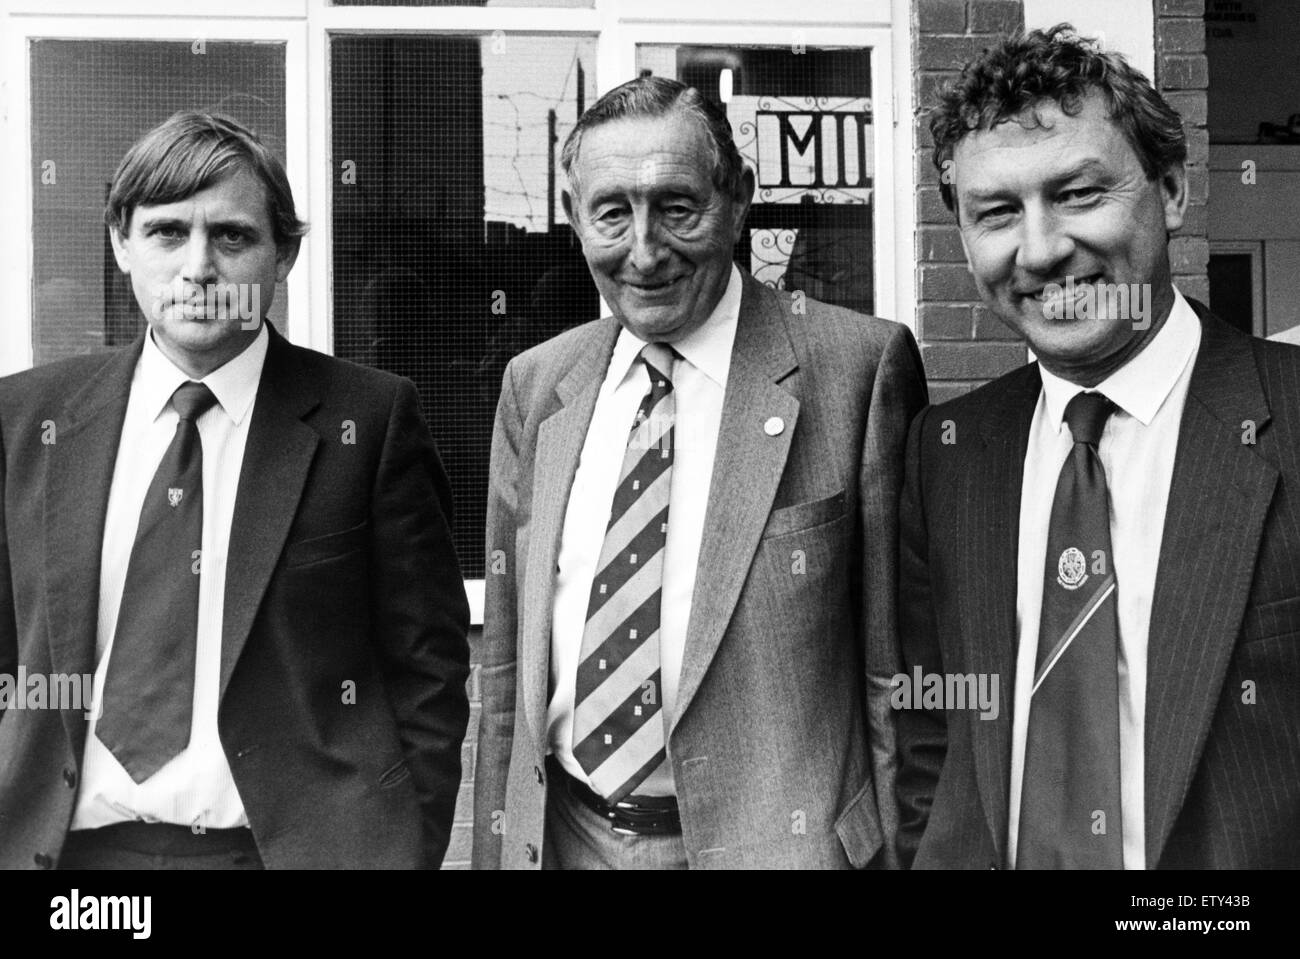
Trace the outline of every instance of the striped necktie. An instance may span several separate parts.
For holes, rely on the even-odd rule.
[[[649,376],[650,385],[633,422],[590,595],[577,674],[572,752],[596,791],[614,804],[633,792],[666,758],[660,671],[659,629],[663,570],[673,458],[673,429],[675,409],[671,372],[675,353],[665,344],[653,343],[643,347],[639,357]]]
[[[1118,869],[1123,867],[1120,777],[1117,587],[1111,547],[1107,480],[1097,447],[1105,422],[1116,407],[1100,393],[1079,393],[1068,403],[1064,416],[1075,442],[1060,472],[1051,514],[1035,675],[1030,704],[1016,867],[1021,868]]]

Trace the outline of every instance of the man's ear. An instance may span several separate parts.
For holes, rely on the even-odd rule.
[[[116,225],[110,225],[108,228],[115,259],[121,272],[130,275],[128,251],[128,240],[123,236]]]
[[[577,212],[577,207],[575,199],[572,195],[570,190],[566,189],[562,191],[561,201],[564,212],[569,223],[581,239],[582,233],[582,224],[581,219]]]
[[[1185,164],[1180,163],[1172,166],[1161,174],[1159,180],[1164,209],[1166,231],[1172,233],[1182,226],[1188,201],[1187,178]]]
[[[284,243],[277,246],[277,265],[276,274],[277,282],[284,282],[295,263],[300,250],[301,237],[294,237]]]
[[[756,188],[756,182],[753,169],[747,164],[742,163],[742,171],[738,195],[733,198],[733,243],[739,241],[747,214]]]

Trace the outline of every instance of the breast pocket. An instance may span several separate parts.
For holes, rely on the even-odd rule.
[[[1250,643],[1287,635],[1300,633],[1300,595],[1257,605],[1247,610],[1243,625],[1241,644]]]
[[[845,514],[847,507],[847,498],[845,492],[841,490],[830,496],[773,510],[770,515],[763,533],[763,538],[770,538],[812,528],[836,520]]]
[[[323,562],[349,554],[364,547],[367,541],[369,525],[367,521],[356,526],[340,531],[293,542],[286,545],[283,555],[283,564],[285,568],[295,568]]]

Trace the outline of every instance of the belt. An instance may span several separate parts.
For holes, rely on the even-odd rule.
[[[573,798],[609,822],[613,832],[623,835],[680,835],[682,831],[678,805],[675,796],[630,796],[617,803],[610,804],[583,783],[569,774],[555,757],[547,755],[546,760],[547,769],[553,782],[559,783]]]
[[[76,830],[68,833],[67,843],[84,848],[107,847],[150,855],[193,856],[238,852],[257,854],[257,848],[250,829],[246,827],[221,829],[210,828],[197,833],[187,826],[164,823],[152,823],[129,821],[87,830]]]

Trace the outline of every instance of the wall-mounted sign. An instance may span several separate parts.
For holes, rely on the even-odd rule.
[[[874,179],[872,106],[870,98],[816,97],[736,96],[726,106],[739,152],[757,171],[756,203],[824,203],[865,204],[870,201]]]
[[[1253,39],[1259,37],[1259,5],[1257,0],[1206,0],[1204,19],[1206,27],[1207,40],[1222,40]]]

